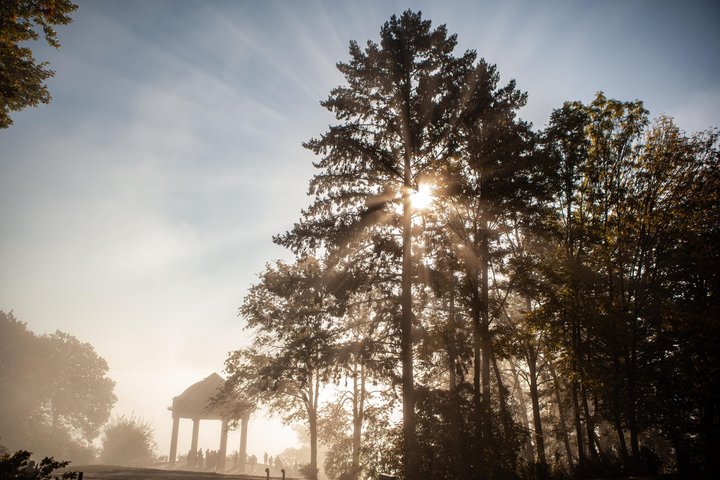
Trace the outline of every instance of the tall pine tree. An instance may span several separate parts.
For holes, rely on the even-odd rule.
[[[355,41],[350,43],[350,61],[337,64],[348,84],[335,88],[322,105],[333,113],[341,123],[332,127],[320,138],[309,141],[305,146],[322,158],[315,165],[320,171],[311,181],[309,193],[316,198],[290,233],[276,238],[277,242],[299,252],[325,247],[329,250],[344,249],[372,237],[384,243],[380,248],[388,249],[400,275],[399,355],[402,369],[403,431],[403,465],[406,478],[416,478],[417,452],[413,363],[412,260],[412,192],[453,153],[458,112],[464,101],[459,94],[463,83],[475,60],[475,52],[467,52],[458,58],[452,54],[458,40],[442,26],[433,29],[430,21],[422,19],[421,13],[406,11],[400,17],[393,16],[380,30],[380,44],[370,41],[363,50]]]

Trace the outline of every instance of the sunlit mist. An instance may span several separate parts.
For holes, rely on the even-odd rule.
[[[414,210],[424,210],[430,206],[434,199],[434,185],[427,183],[418,185],[417,189],[412,192],[410,196],[411,198],[411,203]]]
[[[668,452],[700,444],[699,435],[718,433],[716,397],[698,372],[713,371],[717,293],[712,287],[716,229],[718,134],[703,130],[720,124],[720,72],[718,8],[703,0],[688,8],[677,2],[553,2],[553,8],[528,0],[509,2],[333,2],[328,0],[257,2],[143,0],[0,0],[0,65],[12,65],[5,52],[30,52],[53,71],[46,84],[53,101],[16,111],[4,96],[22,83],[14,74],[0,73],[0,115],[9,108],[13,125],[0,128],[0,472],[3,454],[26,451],[83,466],[96,464],[256,475],[301,479],[301,469],[316,460],[321,480],[375,478],[401,465],[404,412],[415,414],[422,462],[448,470],[437,478],[490,478],[483,463],[503,448],[502,473],[519,479],[514,469],[542,467],[566,476],[604,457],[634,467],[662,456],[666,474],[677,463]],[[410,7],[450,37],[407,69],[389,49],[380,34],[389,18]],[[21,9],[4,5],[38,5],[45,14],[68,2],[79,5],[68,24],[56,24],[60,49],[41,38],[5,48]],[[209,410],[220,388],[182,397],[203,382],[233,385],[252,376],[235,358],[247,358],[256,382],[230,393],[258,404],[235,416]],[[314,387],[316,412],[288,407]],[[627,116],[614,100],[641,100]],[[323,358],[323,369],[307,379],[311,358]],[[666,439],[660,426],[676,428],[678,446]],[[644,413],[650,403],[664,414],[656,419]],[[718,434],[703,449],[716,452]],[[46,97],[38,90],[23,101]],[[263,374],[289,371],[282,379]]]

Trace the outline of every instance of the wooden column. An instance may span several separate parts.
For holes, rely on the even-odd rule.
[[[196,417],[193,421],[193,429],[192,436],[191,449],[189,453],[189,464],[192,468],[196,465],[197,461],[198,440],[199,434],[199,429],[200,419]]]
[[[249,414],[245,414],[242,419],[241,430],[240,446],[239,457],[239,468],[240,472],[244,472],[245,468],[247,453],[247,434],[248,428]]]
[[[169,459],[169,464],[171,467],[175,465],[177,454],[177,449],[179,426],[179,417],[173,415],[173,424],[171,440]]]
[[[219,455],[217,467],[217,472],[224,473],[226,469],[227,447],[228,427],[228,423],[225,419],[222,422],[220,444]]]

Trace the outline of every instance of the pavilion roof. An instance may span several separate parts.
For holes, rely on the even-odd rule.
[[[187,388],[183,393],[173,398],[172,407],[168,408],[173,412],[173,417],[196,419],[216,419],[220,420],[224,418],[224,412],[222,408],[212,406],[212,400],[220,391],[226,382],[218,373],[212,373],[211,375]]]

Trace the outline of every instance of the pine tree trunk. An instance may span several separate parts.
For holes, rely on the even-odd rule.
[[[448,325],[445,337],[445,345],[448,357],[448,362],[447,366],[448,370],[448,386],[451,396],[456,393],[457,385],[456,363],[457,361],[457,351],[455,343],[456,334],[455,301],[455,287],[453,284],[450,288],[450,296],[447,307],[448,317]]]
[[[571,384],[571,388],[576,436],[578,455],[578,464],[580,468],[584,467],[586,458],[585,453],[581,418],[580,401],[580,394],[579,377],[580,373],[579,362],[579,327],[576,319],[572,319],[572,342],[573,346],[572,359],[572,364],[573,376]]]
[[[480,261],[471,263],[468,274],[472,286],[471,297],[471,314],[473,338],[473,408],[475,425],[477,429],[480,449],[480,458],[483,458],[484,452],[484,444],[482,440],[483,410],[481,373],[483,369],[481,353],[482,351],[482,292],[481,269],[479,265]],[[479,237],[477,225],[475,225],[476,240]]]
[[[308,393],[307,407],[309,432],[310,436],[310,480],[317,480],[318,476],[317,449],[317,438],[318,434],[317,427],[317,392],[315,389],[315,380],[312,375],[309,380],[307,395]]]
[[[451,463],[455,478],[465,478],[465,472],[463,468],[464,462],[462,451],[462,423],[460,415],[460,396],[458,391],[457,366],[458,361],[456,340],[457,328],[455,312],[455,285],[451,285],[449,294],[450,294],[448,309],[448,330],[445,338],[446,348],[448,356],[448,381],[450,408],[448,421],[450,426],[450,431],[454,433],[450,438],[452,455]]]
[[[534,346],[531,345],[527,353],[527,359],[529,371],[530,394],[532,403],[534,427],[538,459],[539,463],[547,463],[545,453],[544,440],[540,413],[538,387],[537,380],[538,376],[537,367],[537,352]]]
[[[568,465],[572,468],[574,461],[568,434],[568,430],[562,405],[562,399],[559,381],[553,364],[548,360],[547,362],[553,385],[555,401],[557,408],[560,429],[559,433],[565,448],[566,453],[568,460]]]
[[[612,394],[613,398],[612,408],[613,414],[613,423],[617,434],[620,447],[620,452],[624,463],[627,463],[628,457],[628,451],[624,431],[622,426],[620,412],[621,390],[621,371],[619,355],[617,345],[613,343],[613,357],[614,377],[612,382],[613,388]],[[618,335],[614,333],[613,337],[617,339]]]
[[[353,432],[352,455],[352,479],[358,479],[360,474],[360,456],[362,428],[364,417],[365,386],[366,374],[363,364],[358,365],[357,361],[354,367],[353,386]]]
[[[403,249],[401,291],[401,319],[400,323],[401,343],[402,384],[403,402],[403,465],[405,469],[405,475],[407,479],[416,478],[415,472],[418,464],[417,453],[414,380],[413,363],[412,284],[412,216],[410,192],[412,187],[411,164],[411,151],[410,146],[406,144],[405,159],[402,227]]]
[[[520,419],[524,429],[527,433],[527,437],[524,448],[525,452],[525,456],[528,463],[534,463],[535,459],[534,453],[534,449],[530,433],[529,419],[527,413],[527,406],[518,373],[517,373],[515,365],[513,364],[512,368],[515,381],[515,389],[518,402],[520,406]]]
[[[637,404],[638,404],[636,383],[637,369],[637,316],[634,316],[631,326],[631,343],[629,355],[627,379],[628,379],[628,389],[627,393],[628,401],[628,419],[630,434],[630,439],[632,456],[637,459],[640,455],[639,440],[639,428],[637,420]]]
[[[507,422],[511,417],[511,415],[507,408],[506,390],[503,384],[501,372],[498,363],[492,344],[490,349],[493,368],[493,372],[496,382],[498,390],[499,404],[500,415],[503,428],[503,433],[506,434],[512,429],[508,428]]]
[[[589,407],[589,402],[587,396],[587,390],[584,384],[581,384],[581,400],[586,422],[586,426],[588,442],[588,449],[593,458],[599,459],[599,455],[595,440],[594,423],[593,418],[590,414]]]
[[[491,346],[491,341],[489,329],[489,280],[488,276],[489,268],[489,250],[488,225],[486,221],[485,223],[481,239],[481,309],[481,339],[482,361],[482,429],[483,444],[487,446],[491,440],[492,427],[491,420],[491,407],[490,368]]]
[[[480,299],[476,292],[474,292],[473,307],[471,310],[473,331],[473,404],[476,422],[480,425],[483,420],[482,415],[482,394],[481,373],[482,369],[481,346],[482,328]]]

